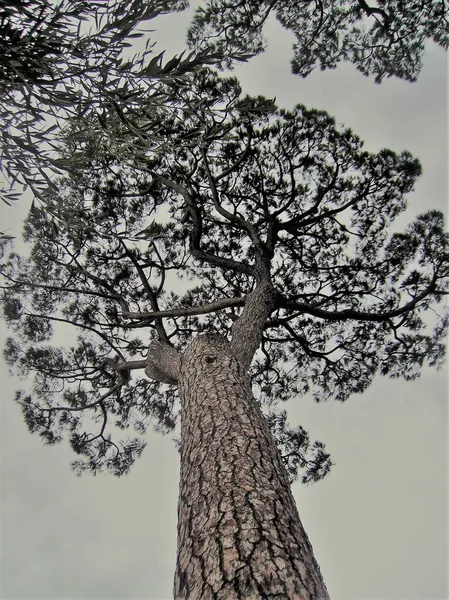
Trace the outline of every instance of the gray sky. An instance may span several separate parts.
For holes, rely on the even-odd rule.
[[[305,396],[288,404],[291,424],[302,424],[313,438],[325,442],[337,465],[324,481],[305,487],[298,483],[293,486],[297,506],[333,600],[447,599],[447,371],[425,371],[419,380],[407,383],[379,378],[363,396],[355,396],[343,405],[330,402],[318,405]],[[149,431],[147,448],[128,476],[119,480],[108,475],[76,478],[69,466],[73,456],[67,445],[43,447],[39,438],[28,433],[12,394],[21,383],[11,378],[2,364],[1,421],[1,599],[171,599],[176,545],[176,512],[179,464],[177,453],[170,439]],[[378,86],[347,65],[330,72],[315,71],[306,81],[290,74],[290,36],[273,20],[268,23],[269,51],[236,70],[245,91],[277,98],[278,106],[289,108],[298,103],[326,110],[361,136],[369,151],[387,147],[397,151],[408,149],[422,161],[424,173],[410,198],[408,214],[399,221],[402,227],[416,214],[435,207],[447,211],[447,63],[443,51],[430,46],[419,81],[414,84],[391,79]],[[183,32],[188,18],[185,13],[154,21],[161,49],[168,48],[167,56],[183,48]],[[23,201],[18,208],[1,207],[0,229],[18,233],[25,206]]]

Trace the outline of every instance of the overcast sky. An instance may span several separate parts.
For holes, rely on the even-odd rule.
[[[333,600],[448,599],[447,576],[447,371],[425,371],[419,380],[407,383],[379,378],[363,396],[356,396],[343,405],[331,402],[317,405],[308,397],[295,399],[288,406],[291,425],[302,424],[313,438],[325,442],[337,466],[324,481],[307,487],[294,483],[293,489],[299,511]],[[176,547],[176,512],[179,466],[177,453],[170,439],[149,431],[147,448],[128,476],[119,480],[109,475],[77,478],[68,466],[73,457],[67,445],[44,447],[39,438],[29,435],[12,397],[20,382],[10,377],[2,363],[1,424],[1,599],[171,599]],[[236,70],[245,91],[277,98],[278,106],[289,108],[298,103],[326,110],[361,136],[370,151],[388,147],[396,151],[409,150],[422,161],[423,175],[410,198],[408,214],[399,221],[402,227],[418,213],[434,208],[447,211],[447,65],[443,51],[430,46],[417,84],[390,80],[379,86],[347,65],[330,72],[317,71],[304,80],[290,74],[291,37],[273,19],[268,23],[269,51]],[[188,14],[166,16],[153,22],[161,48],[168,48],[167,56],[182,49]],[[25,209],[24,201],[18,208],[1,206],[0,230],[18,234]]]

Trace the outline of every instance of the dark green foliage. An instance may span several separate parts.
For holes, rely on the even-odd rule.
[[[65,151],[75,156],[91,155],[90,166],[59,182],[58,192],[49,191],[45,208],[33,208],[25,225],[25,237],[32,246],[29,259],[5,253],[3,263],[5,316],[15,334],[6,347],[7,361],[23,374],[36,373],[32,399],[19,398],[29,423],[50,440],[67,433],[75,450],[86,457],[86,463],[76,462],[77,470],[109,468],[118,475],[126,471],[142,448],[140,441],[113,442],[114,427],[134,427],[140,435],[151,420],[163,431],[174,430],[178,408],[176,388],[147,379],[143,373],[149,341],[157,339],[183,350],[194,335],[203,331],[229,333],[257,279],[254,262],[259,255],[270,261],[276,301],[251,368],[252,384],[272,427],[292,479],[302,468],[304,481],[314,481],[329,472],[330,460],[321,443],[311,443],[305,431],[288,427],[285,414],[274,407],[297,394],[312,393],[316,400],[346,400],[351,394],[364,392],[377,374],[413,379],[424,365],[442,365],[447,317],[440,301],[449,288],[449,242],[442,215],[434,210],[420,216],[402,233],[389,234],[389,228],[406,207],[406,198],[420,173],[420,163],[409,154],[384,150],[371,155],[352,131],[336,124],[328,114],[299,105],[292,111],[277,110],[268,100],[243,98],[236,80],[221,80],[206,70],[197,73],[183,89],[183,104],[158,122],[158,133],[165,142],[155,146],[153,134],[145,136],[146,124],[154,122],[143,106],[137,133],[131,122],[136,116],[132,107],[118,119],[113,112],[105,115],[117,135],[106,153],[91,154],[90,147],[101,147],[104,133],[100,126],[89,129],[89,119],[70,128]],[[63,332],[67,343],[62,349],[51,346],[51,325]],[[90,131],[90,138],[76,136],[77,128]],[[54,230],[53,213],[59,218]]]
[[[292,71],[304,77],[318,66],[322,69],[335,68],[340,61],[350,61],[365,75],[374,75],[377,84],[385,77],[395,76],[411,81],[415,81],[421,69],[425,42],[432,40],[447,50],[449,39],[448,5],[444,0],[414,0],[410,1],[386,0],[379,2],[359,0],[250,0],[236,2],[229,0],[209,0],[198,10],[189,32],[190,47],[203,48],[224,55],[220,65],[230,67],[235,54],[244,52],[250,55],[258,54],[265,49],[266,43],[263,37],[263,27],[270,15],[275,15],[279,22],[295,36]]]
[[[212,62],[215,58],[205,53],[183,55],[165,61],[162,53],[154,54],[154,46],[148,38],[144,49],[140,54],[133,53],[133,43],[144,35],[148,37],[147,22],[161,14],[184,9],[187,4],[184,0],[113,0],[106,2],[102,0],[39,0],[8,2],[1,0],[0,5],[0,117],[2,161],[1,172],[11,187],[0,190],[3,201],[10,203],[18,198],[19,192],[14,187],[17,182],[23,186],[29,186],[37,197],[43,200],[43,190],[52,184],[52,176],[80,166],[69,157],[61,158],[58,154],[60,133],[67,123],[67,119],[81,119],[89,115],[105,129],[108,125],[102,116],[111,109],[119,116],[123,106],[143,97],[150,105],[162,107],[170,101],[166,92],[164,97],[159,89],[163,80],[167,92],[167,83],[174,78],[181,78],[199,66]]]

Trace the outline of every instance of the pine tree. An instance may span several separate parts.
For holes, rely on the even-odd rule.
[[[210,0],[198,9],[189,32],[189,40],[192,47],[204,48],[222,55],[221,65],[231,67],[235,53],[258,54],[266,48],[266,41],[263,36],[263,28],[272,13],[283,27],[295,36],[293,48],[292,72],[304,77],[310,74],[314,68],[333,69],[342,61],[350,61],[365,76],[373,76],[378,84],[385,78],[393,76],[412,81],[416,80],[421,70],[425,43],[432,41],[447,50],[449,43],[448,4],[442,0],[414,0],[407,2],[392,0],[371,3],[364,0],[317,0],[313,2],[306,0],[246,0],[236,3],[229,0]]]
[[[6,345],[5,360],[23,376],[34,376],[33,392],[16,392],[28,428],[53,445],[65,436],[81,458],[72,463],[77,473],[109,470],[117,476],[126,474],[145,446],[142,436],[151,421],[158,430],[179,434],[181,477],[178,516],[178,555],[175,579],[175,598],[327,598],[328,594],[288,486],[300,473],[304,482],[320,480],[331,468],[330,457],[321,441],[312,443],[303,428],[292,429],[280,404],[291,397],[311,392],[318,402],[331,398],[341,401],[366,390],[376,375],[414,379],[423,365],[441,366],[448,318],[440,300],[448,292],[449,244],[442,214],[434,210],[421,215],[402,233],[392,231],[392,222],[406,207],[406,198],[420,173],[420,163],[407,152],[366,153],[360,139],[325,113],[298,105],[291,111],[279,110],[268,99],[243,97],[238,83],[204,70],[178,84],[184,102],[168,116],[160,113],[158,136],[165,142],[156,146],[152,128],[159,117],[154,107],[107,114],[115,133],[115,144],[101,144],[107,133],[92,120],[73,123],[66,139],[65,154],[81,167],[48,192],[45,205],[32,208],[23,232],[32,249],[27,258],[8,251],[9,241],[3,239],[4,315],[13,332]],[[141,437],[117,440],[117,430],[133,427]],[[58,348],[51,339],[61,326],[68,343]],[[175,428],[180,413],[180,435]]]

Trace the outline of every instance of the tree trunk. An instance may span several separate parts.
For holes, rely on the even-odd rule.
[[[329,598],[308,538],[301,524],[283,465],[267,424],[251,392],[249,378],[234,354],[228,341],[221,336],[206,335],[195,338],[182,357],[179,373],[179,381],[182,409],[180,494],[178,508],[178,551],[174,592],[175,600],[251,600],[273,598],[279,599],[316,600]]]

